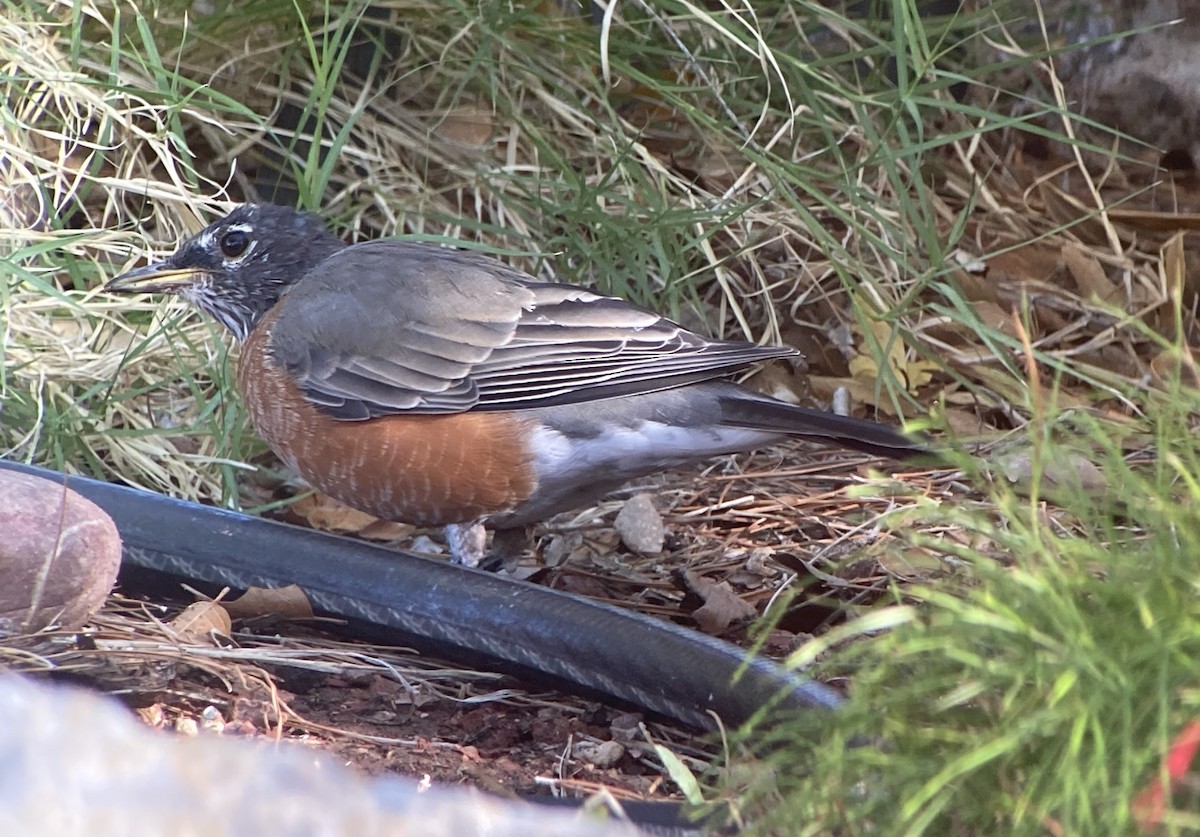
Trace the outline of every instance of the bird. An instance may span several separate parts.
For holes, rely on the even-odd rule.
[[[426,527],[444,527],[452,560],[469,566],[492,565],[527,542],[529,527],[563,511],[585,506],[629,481],[660,471],[797,438],[900,460],[926,452],[926,442],[888,425],[788,404],[728,380],[729,376],[757,362],[800,355],[793,348],[702,336],[644,307],[576,285],[543,281],[479,252],[393,238],[347,243],[331,232],[319,215],[279,205],[246,203],[182,242],[171,256],[117,276],[105,285],[107,292],[177,294],[222,324],[241,345],[236,378],[251,425],[285,464],[314,488],[374,517]],[[487,528],[495,529],[492,551],[487,548]]]

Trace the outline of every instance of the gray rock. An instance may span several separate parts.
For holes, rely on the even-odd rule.
[[[393,778],[367,779],[300,745],[232,740],[212,733],[188,738],[155,732],[142,727],[118,704],[82,690],[46,685],[10,675],[0,677],[0,827],[0,834],[45,837],[73,834],[121,835],[125,837],[234,837],[264,833],[280,837],[475,837],[635,837],[640,833],[630,826],[450,788],[420,791],[414,783]]]
[[[665,539],[665,529],[662,518],[647,494],[637,494],[626,502],[614,521],[614,526],[626,548],[644,555],[656,555],[663,550]]]

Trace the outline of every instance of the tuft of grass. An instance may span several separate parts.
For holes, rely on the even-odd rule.
[[[7,197],[0,232],[0,296],[5,334],[0,389],[0,453],[194,497],[214,493],[195,477],[194,462],[220,462],[216,435],[196,428],[214,401],[208,379],[215,346],[197,335],[209,329],[193,322],[181,333],[178,308],[163,316],[147,302],[116,304],[95,294],[98,283],[152,248],[151,233],[173,238],[213,207],[205,192],[221,192],[201,171],[184,138],[193,125],[252,115],[242,105],[179,72],[174,38],[157,36],[145,19],[123,7],[91,4],[57,5],[9,3],[0,30],[0,123],[4,124],[0,169]]]
[[[601,20],[547,7],[409,1],[364,12],[363,6],[273,0],[250,11],[228,3],[194,14],[182,3],[160,2],[153,20],[104,0],[64,7],[12,3],[3,43],[6,175],[20,197],[5,236],[14,246],[1,263],[7,326],[3,449],[13,456],[235,505],[240,465],[262,450],[244,433],[220,332],[171,303],[105,299],[94,290],[133,261],[167,250],[237,198],[290,200],[321,211],[350,236],[401,234],[500,251],[541,276],[590,284],[656,307],[708,331],[774,341],[797,318],[810,330],[848,329],[865,336],[856,350],[876,358],[880,372],[867,398],[910,412],[920,409],[883,356],[904,343],[912,292],[933,271],[945,237],[927,219],[919,236],[898,203],[927,149],[903,150],[887,133],[888,123],[921,116],[895,97],[885,68],[897,30],[880,31],[812,4],[714,13],[691,3],[634,4]],[[38,337],[49,320],[68,320],[87,362]],[[900,254],[891,243],[917,240],[926,244]],[[97,377],[80,379],[75,371],[94,361]],[[868,323],[887,322],[882,342]],[[930,87],[924,105],[945,99]]]
[[[995,474],[980,471],[978,460],[963,458],[975,483],[990,486],[986,496],[959,503],[921,502],[889,523],[896,537],[914,548],[970,568],[966,579],[897,588],[896,599],[798,653],[797,664],[821,657],[820,674],[850,677],[850,705],[817,728],[812,719],[755,730],[775,752],[770,781],[760,783],[752,807],[768,805],[762,833],[1043,834],[1134,833],[1131,802],[1157,773],[1172,738],[1200,712],[1200,609],[1194,592],[1200,572],[1200,449],[1192,429],[1200,398],[1192,387],[1174,385],[1171,407],[1128,396],[1147,410],[1133,427],[1060,410],[1052,402],[1028,406],[1040,417],[1025,445],[995,457]],[[913,535],[912,518],[936,523],[950,536]],[[1158,456],[1140,454],[1150,439]],[[1177,820],[1171,833],[1191,831]]]

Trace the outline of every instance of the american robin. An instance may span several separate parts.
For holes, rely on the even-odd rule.
[[[486,555],[484,523],[506,532],[525,528],[564,510],[579,507],[637,476],[797,437],[896,458],[920,452],[922,444],[885,425],[789,405],[719,378],[755,362],[798,355],[794,349],[704,338],[642,307],[570,285],[544,282],[480,254],[401,240],[380,240],[348,245],[328,231],[320,217],[275,205],[243,205],[183,243],[169,258],[114,278],[107,291],[177,293],[224,324],[242,344],[237,378],[252,424],[284,462],[315,488],[376,517],[425,526],[444,526],[454,559],[475,566]]]

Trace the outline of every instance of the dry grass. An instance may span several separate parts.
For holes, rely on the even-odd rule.
[[[11,416],[3,442],[11,457],[34,458],[194,499],[237,499],[237,464],[262,450],[242,433],[221,335],[176,305],[97,297],[100,282],[149,253],[161,252],[240,196],[260,196],[279,143],[293,144],[301,199],[365,237],[396,231],[479,243],[502,249],[555,255],[513,260],[548,277],[591,282],[670,309],[698,326],[775,341],[783,335],[810,343],[834,332],[845,335],[847,354],[879,352],[863,339],[855,308],[889,310],[905,291],[904,266],[835,219],[818,220],[769,199],[780,192],[779,174],[747,153],[805,153],[795,121],[766,108],[706,139],[696,129],[745,106],[698,53],[722,48],[763,50],[751,27],[732,33],[717,25],[696,27],[684,58],[655,57],[653,71],[700,88],[668,95],[617,78],[627,57],[614,52],[607,76],[586,62],[593,23],[569,14],[531,21],[515,18],[487,34],[416,2],[389,7],[405,24],[402,60],[376,72],[375,87],[337,80],[329,66],[314,68],[297,47],[295,15],[281,27],[268,15],[239,28],[238,48],[215,51],[215,43],[229,44],[230,21],[173,21],[167,10],[143,32],[112,6],[83,6],[83,50],[69,36],[70,7],[56,6],[57,24],[8,26],[4,54],[11,56],[9,180],[13,278],[5,292],[7,338],[4,386]],[[325,161],[308,147],[311,135],[278,126],[285,105],[311,109],[324,101]],[[661,30],[683,49],[676,23],[653,13],[642,29]],[[314,29],[313,38],[345,39],[351,16]],[[869,275],[853,308],[838,273]],[[854,396],[874,403],[890,382],[856,381]],[[465,59],[489,46],[510,60],[473,68]],[[779,69],[765,52],[762,83],[780,89]],[[825,253],[833,237],[847,238],[848,250]],[[882,198],[886,182],[858,186]],[[609,22],[614,38],[623,30],[620,16]],[[838,381],[816,395],[828,403]],[[870,223],[904,223],[886,216]]]

